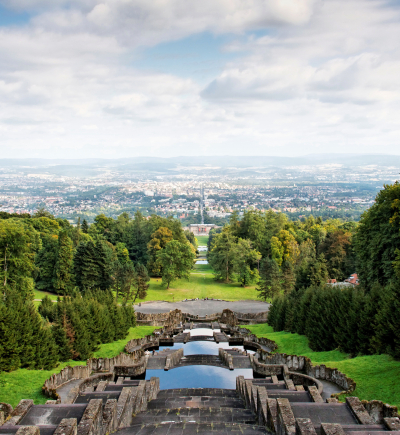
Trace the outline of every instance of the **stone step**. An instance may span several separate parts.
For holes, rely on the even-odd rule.
[[[387,431],[386,427],[382,424],[367,425],[353,424],[351,425],[342,425],[343,430],[347,433],[350,432],[358,432],[363,431],[372,432],[383,431]],[[393,431],[391,431],[390,434],[393,434]]]
[[[86,404],[59,404],[57,405],[33,405],[24,416],[19,423],[24,426],[34,426],[38,425],[47,426],[51,426],[60,424],[61,420],[65,418],[76,418],[79,422],[83,415],[86,408]]]
[[[322,423],[337,423],[345,425],[346,424],[352,425],[353,424],[357,424],[357,421],[350,409],[345,403],[316,403],[313,402],[309,403],[291,403],[291,408],[295,418],[309,418],[315,427],[320,427]]]
[[[0,427],[0,434],[3,435],[15,435],[18,430],[25,426],[17,425],[16,426],[4,427]],[[57,427],[56,425],[35,425],[40,428],[39,429],[40,431],[40,435],[53,435],[53,434]]]
[[[157,424],[143,425],[137,425],[128,427],[116,432],[119,435],[191,435],[205,434],[221,435],[237,434],[244,435],[259,435],[268,433],[265,428],[260,426],[243,424],[213,423],[169,423],[169,422],[161,425]]]
[[[239,398],[236,390],[225,389],[209,388],[182,388],[180,389],[173,389],[161,390],[158,394],[158,398],[178,397],[199,396],[227,397]]]
[[[155,399],[149,402],[148,409],[160,409],[165,408],[169,409],[176,408],[224,408],[228,407],[241,409],[245,408],[243,401],[241,399],[232,397],[223,397],[201,396],[184,396],[180,397],[168,397]]]
[[[168,422],[186,422],[209,423],[213,422],[218,423],[238,423],[255,424],[255,416],[250,410],[246,409],[214,408],[178,408],[176,409],[154,409],[148,410],[137,415],[133,420],[132,425]]]
[[[121,391],[112,391],[108,390],[106,391],[98,392],[94,392],[80,393],[76,399],[74,403],[77,404],[87,404],[90,400],[95,399],[102,399],[104,405],[106,403],[108,399],[118,399],[121,393]]]
[[[268,398],[273,399],[284,398],[288,399],[291,403],[297,402],[304,403],[312,402],[312,401],[311,397],[307,391],[300,391],[278,390],[269,390],[268,388]]]
[[[197,354],[195,355],[187,355],[181,358],[177,367],[192,365],[209,365],[221,367],[225,367],[218,355],[209,355]]]

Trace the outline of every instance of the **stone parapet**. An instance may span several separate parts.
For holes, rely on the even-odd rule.
[[[177,366],[184,354],[183,348],[180,348],[168,355],[167,354],[164,370],[167,371],[176,366]]]
[[[102,403],[102,399],[91,399],[86,408],[77,428],[77,435],[97,435],[102,433],[103,420]]]
[[[233,360],[232,355],[227,352],[224,349],[220,348],[219,349],[219,357],[223,363],[223,364],[229,368],[229,370],[234,370]]]
[[[296,421],[296,435],[317,435],[317,433],[312,422],[310,418],[297,418]]]
[[[20,401],[16,408],[10,413],[6,421],[3,425],[5,427],[18,425],[19,423],[22,419],[27,413],[33,405],[34,404],[33,400],[29,399],[25,399]]]
[[[118,427],[117,406],[117,399],[108,399],[104,407],[103,412],[103,430],[104,434],[109,434],[116,431]]]
[[[40,432],[39,427],[35,426],[25,426],[21,427],[17,430],[16,435],[40,435]]]
[[[77,419],[75,418],[64,418],[66,419],[62,419],[60,423],[56,429],[53,435],[77,435]]]
[[[132,419],[133,407],[133,393],[134,387],[124,387],[122,390],[120,395],[118,399],[116,410],[118,426],[118,430],[122,428],[127,427],[131,424]]]
[[[374,424],[374,420],[373,419],[367,411],[358,397],[346,397],[346,402],[348,406],[349,406],[356,418],[359,423],[362,424],[366,425],[370,424]]]
[[[374,422],[379,424],[384,423],[385,418],[398,418],[399,416],[397,407],[392,405],[386,404],[381,401],[377,400],[367,401],[363,400],[362,403],[364,407],[372,418]]]

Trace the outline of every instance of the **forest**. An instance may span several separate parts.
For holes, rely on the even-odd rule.
[[[95,352],[101,343],[108,343],[126,337],[128,330],[136,323],[132,306],[136,299],[146,297],[150,276],[161,277],[166,289],[174,279],[189,277],[196,253],[196,240],[191,232],[184,232],[179,221],[155,216],[145,218],[138,211],[132,220],[126,212],[114,220],[103,215],[97,216],[94,223],[89,226],[85,220],[74,227],[66,220],[56,218],[43,209],[32,216],[0,213],[0,281],[2,285],[2,297],[0,303],[0,370],[14,370],[18,368],[48,369],[57,365],[60,361],[88,359]],[[55,304],[46,296],[37,308],[34,301],[34,290],[42,290],[59,295]]]

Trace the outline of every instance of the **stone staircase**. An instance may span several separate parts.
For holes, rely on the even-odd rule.
[[[236,390],[205,388],[196,389],[192,388],[163,390],[158,393],[157,398],[149,402],[147,410],[138,414],[133,418],[131,426],[120,430],[117,434],[124,435],[145,435],[155,434],[159,435],[170,434],[209,434],[218,435],[236,433],[247,435],[266,434],[267,432],[264,427],[259,427],[256,423],[256,415],[250,410],[245,408],[245,404],[238,394]]]

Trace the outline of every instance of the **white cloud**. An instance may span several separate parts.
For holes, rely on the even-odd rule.
[[[297,154],[338,151],[399,152],[398,120],[400,116],[400,12],[381,0],[201,0],[103,0],[64,1],[60,0],[0,0],[20,10],[28,9],[36,14],[27,25],[0,28],[0,145],[3,156],[97,156],[207,154]],[[216,33],[235,33],[239,38],[224,48],[242,55],[227,65],[204,89],[191,77],[184,78],[165,73],[140,70],[131,66],[137,48],[177,39],[205,31]],[[246,36],[246,31],[269,28],[267,36]]]

